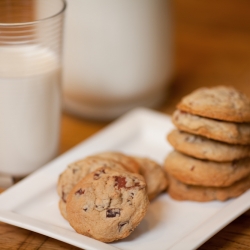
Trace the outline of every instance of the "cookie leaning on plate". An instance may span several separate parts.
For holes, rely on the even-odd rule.
[[[196,90],[190,94],[184,97],[178,105],[177,108],[181,110],[192,114],[219,120],[235,122],[250,122],[250,99],[244,94],[234,88],[225,86],[216,86],[218,87],[208,88],[203,87]]]
[[[179,200],[187,200],[203,202],[208,201],[217,200],[224,201],[228,199],[238,197],[250,188],[250,175],[236,182],[230,186],[226,187],[209,187],[189,185],[181,182],[176,179],[170,175],[168,176],[169,180],[169,185],[168,192],[170,196],[174,199]]]
[[[184,183],[188,184],[201,186],[220,187],[230,186],[235,182],[245,177],[250,174],[250,158],[245,158],[237,161],[231,162],[223,162],[223,163],[208,161],[201,160],[190,157],[176,151],[172,151],[167,157],[164,164],[164,168],[167,173],[171,175],[178,180]]]
[[[140,172],[141,174],[144,178],[146,182],[147,186],[147,191],[149,198],[149,200],[153,200],[158,195],[166,189],[168,185],[168,182],[167,177],[164,170],[163,169],[159,164],[152,160],[147,158],[134,157],[134,158],[140,165]]]
[[[121,163],[125,166],[126,170],[133,173],[140,173],[140,165],[134,158],[127,155],[123,154],[119,152],[111,151],[107,152],[104,152],[93,155],[102,158],[114,160]]]
[[[67,206],[67,218],[72,227],[79,233],[96,239],[105,242],[110,242],[127,237],[138,225],[145,215],[149,204],[148,197],[146,190],[146,184],[143,177],[140,175],[119,170],[117,170],[106,167],[97,170],[91,173],[83,179],[73,188],[68,197]]]
[[[230,144],[241,144],[243,145],[250,144],[250,123],[237,123],[221,121],[190,114],[179,110],[177,110],[173,113],[172,120],[174,124],[179,130],[187,132],[193,134],[199,135],[216,140],[229,143]]]
[[[181,131],[177,130],[173,130],[172,132],[168,134],[167,138],[171,145],[178,151],[196,158],[220,162],[225,162],[232,161],[250,156],[250,145],[243,145],[229,144],[213,140],[200,136]]]

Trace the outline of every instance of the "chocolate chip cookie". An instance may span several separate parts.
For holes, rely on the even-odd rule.
[[[140,165],[131,157],[122,153],[118,152],[104,152],[94,155],[102,158],[109,159],[110,159],[114,160],[123,164],[126,169],[130,172],[135,173],[140,173]]]
[[[167,177],[164,170],[163,169],[159,164],[152,160],[147,158],[142,158],[137,157],[133,158],[140,164],[140,172],[141,174],[144,178],[146,182],[147,186],[147,192],[149,197],[149,201],[153,199],[167,188],[168,182]]]
[[[231,87],[223,86],[216,86],[218,87],[208,88],[203,87],[196,90],[190,94],[184,97],[178,105],[178,109],[185,111],[189,113],[201,116],[211,118],[225,121],[238,122],[250,122],[250,101],[249,97],[237,90]]]
[[[250,144],[250,123],[239,123],[227,122],[205,118],[200,116],[194,115],[178,110],[176,110],[172,116],[172,120],[175,125],[179,130],[202,136],[216,140],[233,144],[244,144],[242,145]]]
[[[220,187],[230,186],[235,182],[245,177],[250,174],[250,158],[245,158],[237,161],[218,163],[218,162],[199,160],[185,155],[176,151],[172,151],[167,157],[165,161],[164,167],[165,171],[181,182],[188,184],[201,186]]]
[[[172,132],[168,134],[167,138],[171,145],[178,151],[196,158],[220,162],[232,161],[250,156],[250,145],[239,145],[229,144],[209,139],[204,137],[177,130],[173,130]]]
[[[224,201],[228,199],[240,196],[242,194],[250,188],[250,175],[241,180],[240,180],[236,182],[230,186],[226,187],[209,187],[189,185],[181,182],[169,175],[169,184],[168,193],[173,199],[180,200],[187,200],[203,202],[208,201],[217,200]]]
[[[70,224],[78,233],[85,235],[104,242],[110,242],[125,238],[136,228],[143,218],[145,216],[149,202],[146,190],[146,184],[143,177],[140,175],[110,168],[106,166],[105,168],[101,168],[91,173],[79,182],[71,191],[68,197],[67,204],[67,217]]]
[[[61,174],[58,180],[57,189],[57,191],[60,197],[59,206],[60,211],[64,218],[67,219],[66,206],[67,201],[67,197],[72,188],[83,178],[88,174],[92,172],[101,167],[105,167],[105,166],[126,171],[127,170],[123,164],[114,160],[102,158],[95,156],[91,156],[81,160],[77,161],[69,165],[65,171]]]

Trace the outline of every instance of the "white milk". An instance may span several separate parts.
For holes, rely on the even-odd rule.
[[[49,50],[30,45],[31,46],[0,46],[0,173],[4,173],[16,176],[23,176],[28,174],[52,159],[57,153],[59,136],[60,116],[61,103],[60,96],[60,69],[55,55]]]
[[[80,115],[95,118],[114,118],[129,109],[139,105],[154,106],[165,98],[165,91],[172,73],[172,45],[171,22],[169,0],[69,0],[67,9],[65,31],[64,68],[63,72],[64,94],[65,105],[67,109]]]

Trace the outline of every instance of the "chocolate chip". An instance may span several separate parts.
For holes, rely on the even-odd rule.
[[[130,198],[133,199],[134,197],[134,193],[130,193]]]
[[[75,195],[80,195],[84,194],[85,190],[82,190],[81,188],[75,192]]]
[[[100,178],[100,174],[99,173],[95,173],[94,176],[94,180],[98,180]]]
[[[64,203],[66,203],[66,195],[64,191],[62,191],[62,197],[61,197]]]
[[[132,186],[128,187],[126,187],[127,190],[132,189],[138,188],[140,190],[144,188],[145,188],[145,184],[143,184],[138,182],[136,183]]]
[[[132,201],[128,199],[127,200],[128,204],[131,205],[132,205]]]
[[[101,170],[95,173],[93,178],[95,179],[93,180],[98,180],[99,179],[101,175],[106,173],[104,169]]]
[[[72,169],[73,174],[75,174],[78,170],[79,169]]]
[[[124,226],[129,223],[127,222],[129,221],[124,221],[126,222],[121,222],[118,224],[118,228],[119,232],[122,230],[123,226]]]
[[[88,210],[88,206],[86,205],[84,205],[83,210],[86,212]]]
[[[133,189],[137,187],[139,188],[139,190],[145,187],[145,186],[140,184],[140,182],[135,182],[133,186],[128,187],[125,189]]]
[[[108,209],[106,212],[106,216],[107,218],[118,217],[120,216],[120,209],[116,208],[110,208],[112,209]]]
[[[114,185],[118,187],[118,189],[125,188],[126,186],[126,182],[127,184],[126,179],[125,177],[115,176],[114,179],[115,177],[115,179],[116,184]]]

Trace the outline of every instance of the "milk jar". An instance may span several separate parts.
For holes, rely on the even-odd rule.
[[[169,0],[69,0],[67,12],[64,38],[64,62],[63,81],[64,103],[65,109],[75,114],[85,117],[97,119],[112,119],[137,106],[155,107],[166,98],[166,91],[172,72],[172,42],[170,9]]]

